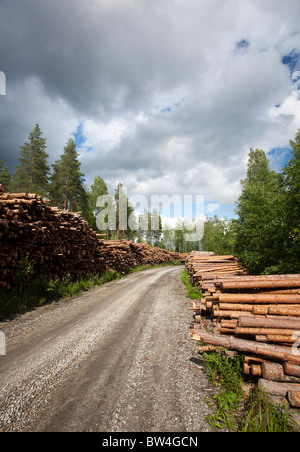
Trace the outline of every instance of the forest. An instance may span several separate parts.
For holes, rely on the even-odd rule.
[[[51,167],[48,163],[47,143],[40,127],[37,123],[27,140],[20,148],[19,163],[10,174],[6,163],[0,160],[0,184],[4,185],[7,191],[14,192],[35,193],[49,200],[50,205],[74,212],[80,211],[91,228],[99,232],[95,221],[100,210],[96,208],[97,200],[101,195],[109,195],[116,210],[117,223],[115,230],[110,230],[110,239],[127,239],[178,252],[190,252],[195,249],[200,250],[213,251],[218,254],[235,254],[252,274],[284,273],[300,273],[299,257],[300,253],[300,129],[297,133],[295,139],[290,141],[291,157],[279,174],[270,168],[270,162],[265,152],[259,149],[250,149],[246,178],[241,181],[241,192],[236,202],[235,209],[236,219],[230,219],[214,217],[205,219],[203,240],[192,243],[185,240],[185,233],[190,232],[193,223],[184,219],[179,219],[175,227],[163,225],[159,212],[155,211],[151,212],[146,211],[136,215],[127,197],[127,216],[134,219],[135,227],[122,230],[119,225],[118,216],[120,193],[124,194],[121,181],[117,186],[113,195],[109,194],[106,182],[98,175],[89,189],[85,184],[85,176],[82,172],[75,141],[71,137],[67,142],[59,159]],[[155,231],[151,231],[151,221],[154,216],[159,228]]]

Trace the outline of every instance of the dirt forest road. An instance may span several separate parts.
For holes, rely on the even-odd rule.
[[[6,337],[6,356],[0,356],[0,431],[95,432],[193,432],[210,431],[210,426],[202,419],[210,411],[204,399],[211,394],[207,378],[196,360],[195,346],[189,336],[189,326],[192,316],[188,309],[190,302],[185,295],[185,288],[179,279],[183,267],[168,267],[135,273],[125,278],[90,291],[72,300],[38,308],[0,326]]]

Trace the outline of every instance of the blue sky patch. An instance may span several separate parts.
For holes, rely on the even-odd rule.
[[[77,151],[78,152],[83,148],[86,142],[86,139],[84,135],[83,134],[83,124],[84,123],[80,122],[77,128],[76,132],[73,133],[74,140],[76,145]],[[85,146],[85,151],[90,152],[94,150],[92,149],[94,148]]]
[[[287,55],[286,55],[282,58],[282,62],[283,64],[288,66],[292,75],[295,71],[300,70],[300,53],[297,52],[296,49],[294,49]]]
[[[83,134],[83,124],[84,123],[80,122],[75,133],[73,133],[74,140],[77,148],[80,148],[84,144],[86,140]]]
[[[239,49],[246,49],[250,46],[250,42],[246,39],[244,39],[240,41],[236,44],[236,48]]]
[[[283,147],[285,148],[273,148],[268,154],[268,155],[270,159],[270,164],[271,168],[277,172],[280,172],[288,162],[290,160],[292,153],[292,149],[288,147]]]

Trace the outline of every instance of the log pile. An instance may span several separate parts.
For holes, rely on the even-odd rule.
[[[184,263],[184,257],[177,253],[173,253],[157,247],[153,248],[144,243],[135,243],[131,241],[124,241],[102,241],[101,246],[101,255],[105,261],[106,269],[111,270],[115,270],[124,274],[131,268],[142,265],[152,265],[177,261]]]
[[[217,256],[213,253],[201,252],[193,252],[186,260],[186,266],[192,283],[198,286],[202,291],[202,286],[204,282],[208,286],[213,284],[213,279],[222,278],[229,276],[234,276],[246,274],[245,270],[241,266],[241,265],[235,256],[230,255],[226,256]]]
[[[48,206],[46,201],[34,194],[19,193],[18,194],[0,192],[0,288],[9,289],[14,284],[20,275],[24,277],[25,273],[32,277],[43,275],[50,279],[69,278],[73,280],[90,275],[102,275],[107,270],[116,270],[123,273],[132,267],[144,264],[149,265],[183,259],[181,255],[145,245],[124,241],[113,242],[100,240],[98,236],[81,217],[79,213],[72,213]]]
[[[193,261],[198,261],[193,257],[188,257],[186,264],[191,280],[201,288],[204,297],[201,301],[193,302],[193,307],[197,323],[192,327],[192,339],[207,345],[199,347],[199,351],[213,350],[219,347],[241,352],[245,355],[244,371],[245,375],[259,378],[259,386],[264,387],[266,391],[274,395],[282,394],[287,395],[291,405],[299,408],[300,380],[300,275],[285,275],[251,276],[241,269],[233,275],[210,272],[209,277],[207,271],[198,265],[193,269]],[[212,333],[202,330],[207,318],[212,319]],[[206,260],[222,260],[222,256],[209,256]],[[229,260],[233,257],[225,256]]]

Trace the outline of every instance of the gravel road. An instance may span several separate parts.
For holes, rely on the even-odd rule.
[[[189,325],[193,316],[188,309],[190,302],[185,295],[185,289],[179,278],[183,267],[169,267],[136,273],[123,279],[92,290],[76,298],[36,309],[8,322],[0,324],[1,331],[5,332],[7,351],[6,356],[0,356],[0,431],[107,432],[194,432],[211,431],[203,417],[210,412],[204,398],[212,394],[207,378],[197,360],[196,348],[189,335]]]

